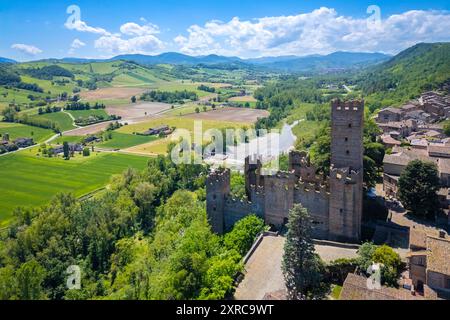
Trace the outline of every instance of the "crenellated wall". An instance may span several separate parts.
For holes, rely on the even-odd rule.
[[[362,139],[364,102],[360,101],[342,102],[338,100],[332,102],[332,138],[331,151],[332,161],[329,178],[317,173],[317,169],[311,164],[307,154],[303,152],[293,151],[289,154],[289,172],[280,172],[276,174],[262,174],[262,163],[258,156],[248,157],[245,162],[245,186],[248,199],[243,201],[232,199],[230,192],[230,173],[229,169],[212,172],[208,177],[206,187],[207,195],[207,213],[214,232],[221,234],[232,228],[235,223],[250,214],[255,214],[264,219],[267,224],[280,228],[287,223],[289,212],[295,204],[300,204],[307,209],[313,220],[313,237],[319,239],[349,242],[354,242],[360,239],[361,231],[363,184],[363,143]]]
[[[299,203],[307,209],[312,218],[314,227],[313,232],[313,237],[317,239],[328,239],[329,221],[329,206],[330,194],[326,185],[320,185],[300,182],[295,186],[294,199],[294,203]]]

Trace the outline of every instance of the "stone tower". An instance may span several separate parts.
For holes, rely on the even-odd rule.
[[[206,185],[206,196],[207,210],[209,221],[212,227],[213,232],[220,234],[224,234],[224,222],[225,204],[226,198],[230,193],[230,169],[222,169],[224,170],[215,171],[211,173],[207,178]]]
[[[356,100],[355,101],[343,102],[335,99],[332,103],[331,121],[332,119],[331,143],[330,196],[329,229],[330,240],[355,242],[359,240],[361,235],[362,202],[363,200],[363,146],[364,102]]]
[[[247,198],[251,201],[252,193],[251,186],[256,186],[257,187],[261,185],[260,177],[261,175],[262,163],[260,158],[256,155],[252,155],[245,158],[245,172],[244,172],[246,192]]]

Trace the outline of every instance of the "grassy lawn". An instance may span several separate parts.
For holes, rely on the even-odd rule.
[[[23,137],[29,137],[33,138],[36,143],[42,142],[54,135],[54,133],[52,130],[35,127],[21,124],[0,122],[0,134],[8,133],[10,135],[10,139],[12,140]]]
[[[73,121],[70,117],[70,116],[62,112],[54,112],[56,113],[51,113],[39,115],[34,116],[34,117],[38,117],[42,119],[47,119],[56,123],[57,123],[61,131],[66,131],[77,128],[73,125]]]
[[[9,155],[0,158],[0,184],[2,188],[0,195],[0,227],[7,224],[14,209],[19,206],[33,207],[43,205],[60,192],[72,192],[78,197],[100,188],[106,185],[112,175],[120,173],[128,167],[142,169],[146,166],[148,158],[130,155],[107,153],[95,153],[88,157],[78,156],[68,161],[58,158],[44,158],[36,157],[36,148]]]
[[[156,136],[143,136],[116,132],[112,132],[112,139],[101,143],[96,146],[103,148],[116,149],[123,149],[151,142],[160,139]]]
[[[342,286],[336,285],[334,285],[332,289],[331,296],[334,300],[339,300],[340,298],[341,293],[342,289]]]
[[[73,143],[78,143],[82,141],[85,137],[81,136],[61,136],[51,142],[51,144],[63,144],[64,142]]]

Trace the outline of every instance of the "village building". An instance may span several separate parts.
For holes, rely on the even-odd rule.
[[[408,148],[395,146],[393,149],[391,154],[386,154],[384,160],[384,169],[383,186],[386,196],[396,198],[398,197],[398,182],[400,176],[410,162],[414,160],[418,160],[426,162],[430,162],[436,164],[439,174],[442,187],[446,188],[450,187],[450,149],[447,145],[439,144],[430,144],[426,149],[420,148]],[[444,208],[448,208],[450,203],[447,203]]]
[[[415,228],[410,231],[410,253],[408,256],[409,274],[415,289],[419,292],[424,293],[425,286],[431,288],[441,298],[450,299],[450,239],[445,231],[435,232],[438,234],[429,234],[431,232]]]
[[[423,296],[417,294],[413,291],[406,289],[402,287],[398,288],[394,288],[383,286],[378,289],[368,286],[368,280],[365,276],[349,273],[343,285],[340,297],[340,300],[354,300],[358,301],[369,300],[426,300]]]
[[[394,122],[390,122],[378,124],[379,128],[383,131],[384,134],[390,134],[393,132],[397,132],[399,136],[399,138],[405,138],[418,130],[418,126],[417,121],[413,120],[404,120],[402,121]]]
[[[17,147],[21,148],[24,148],[29,147],[35,144],[32,138],[19,138],[15,140],[14,139],[14,143]]]
[[[148,130],[142,133],[142,135],[150,136],[153,135],[158,135],[162,133],[167,135],[171,133],[172,133],[172,131],[168,125],[162,125],[162,126],[151,128]]]
[[[79,143],[68,143],[69,148],[69,152],[73,153],[74,152],[82,152],[83,150],[83,145]],[[59,145],[55,147],[54,146],[52,150],[53,154],[60,154],[64,153],[64,147],[63,145]]]

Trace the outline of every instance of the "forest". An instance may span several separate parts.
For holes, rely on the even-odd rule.
[[[166,300],[201,299],[223,299],[233,294],[235,278],[242,270],[242,257],[249,249],[257,235],[265,228],[262,220],[254,216],[250,216],[240,222],[228,233],[223,236],[213,234],[208,223],[204,206],[205,195],[204,184],[207,168],[202,166],[175,165],[167,158],[161,156],[150,160],[146,169],[140,172],[130,168],[121,175],[113,177],[106,192],[87,200],[79,201],[70,194],[58,194],[50,204],[38,209],[18,208],[14,214],[15,218],[0,242],[0,299],[162,299]],[[81,271],[81,289],[67,289],[67,271],[70,266],[78,266]]]

